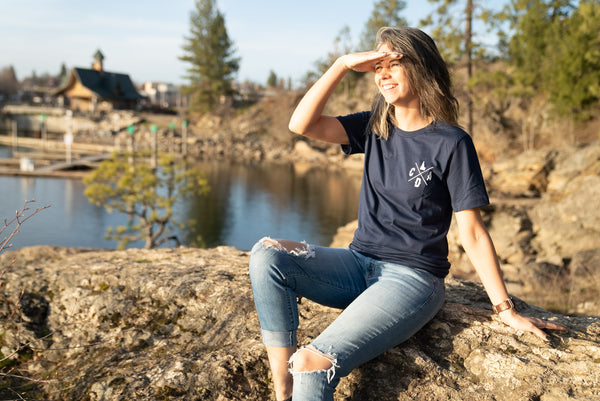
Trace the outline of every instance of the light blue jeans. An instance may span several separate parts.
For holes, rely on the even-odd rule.
[[[293,387],[293,401],[331,401],[340,377],[346,376],[356,367],[408,339],[433,318],[442,306],[445,296],[444,281],[426,271],[376,260],[345,248],[328,248],[304,244],[295,250],[286,249],[274,240],[264,238],[253,246],[250,261],[250,277],[264,345],[284,347],[297,345],[296,333],[299,323],[297,303],[297,296],[301,296],[323,305],[343,309],[339,316],[309,345],[333,361],[331,369],[306,372],[294,372],[292,363]]]

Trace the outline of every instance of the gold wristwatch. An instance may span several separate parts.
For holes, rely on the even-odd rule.
[[[493,311],[497,314],[498,314],[503,311],[516,308],[515,307],[515,305],[512,299],[510,297],[506,299],[506,300],[499,304],[495,305],[492,306]]]

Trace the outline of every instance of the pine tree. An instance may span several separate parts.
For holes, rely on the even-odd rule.
[[[575,6],[571,0],[514,0],[507,12],[507,18],[511,23],[514,34],[509,43],[509,54],[514,70],[514,77],[524,97],[540,94],[546,95],[558,116],[571,116],[576,120],[584,120],[590,117],[592,111],[600,99],[600,40],[600,2],[596,0],[582,0]]]
[[[409,23],[399,14],[406,8],[406,2],[401,0],[379,0],[374,4],[374,8],[361,36],[360,44],[361,50],[370,50],[374,48],[375,44],[376,34],[379,28],[388,26],[391,27],[400,27],[405,26]]]
[[[190,64],[185,77],[189,82],[185,89],[187,93],[192,95],[192,107],[196,107],[202,111],[212,111],[222,98],[233,94],[231,82],[239,68],[239,58],[235,56],[234,46],[227,33],[224,16],[217,8],[214,0],[196,0],[195,9],[190,16],[190,35],[186,37],[183,47],[184,53],[179,59]]]
[[[273,70],[271,70],[267,79],[267,86],[271,88],[272,88],[276,87],[278,82],[278,78],[276,74]]]
[[[586,120],[597,112],[597,107],[600,95],[600,2],[596,0],[582,0],[569,19],[558,21],[552,40],[553,44],[547,53],[552,81],[546,79],[546,86],[550,96],[550,101],[559,115],[573,116],[577,120]]]
[[[420,22],[424,27],[431,27],[431,36],[435,40],[439,50],[446,62],[452,66],[462,62],[466,68],[468,85],[466,89],[467,131],[474,135],[473,118],[474,107],[473,102],[473,88],[476,83],[473,79],[474,75],[473,67],[474,61],[491,58],[491,54],[496,52],[486,48],[484,44],[477,40],[477,35],[472,28],[475,21],[483,22],[488,32],[496,29],[497,17],[496,13],[490,10],[485,2],[480,0],[427,0],[431,3],[436,5],[436,11]]]
[[[12,65],[11,66],[0,68],[0,95],[11,96],[17,93],[19,87],[19,83],[17,79],[15,71]]]
[[[314,62],[317,71],[309,72],[305,78],[306,84],[310,84],[319,78],[322,74],[326,72],[336,59],[345,54],[355,51],[352,42],[351,29],[347,25],[342,28],[334,39],[332,50],[324,57]],[[345,76],[341,82],[336,88],[336,92],[342,92],[348,95],[350,91],[355,87],[357,82],[365,74],[350,70]]]
[[[510,23],[510,27],[513,33],[508,45],[508,56],[515,69],[514,77],[517,83],[522,85],[525,96],[527,91],[534,93],[543,90],[544,83],[548,65],[547,51],[554,45],[551,40],[552,32],[555,28],[558,20],[567,19],[570,7],[570,0],[513,0],[507,8],[505,17]]]

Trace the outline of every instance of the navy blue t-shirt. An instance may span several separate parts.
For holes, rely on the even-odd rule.
[[[355,232],[350,248],[378,259],[426,270],[439,277],[445,277],[449,271],[447,236],[453,212],[488,205],[489,201],[476,152],[470,136],[463,130],[443,122],[435,122],[417,131],[407,132],[394,127],[388,139],[378,138],[373,132],[366,132],[371,112],[364,112],[337,117],[344,127],[349,139],[349,145],[343,145],[345,154],[365,153],[365,162],[359,203],[358,228]]]

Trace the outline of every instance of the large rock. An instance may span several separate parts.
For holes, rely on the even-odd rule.
[[[570,181],[579,176],[600,175],[600,142],[596,142],[587,145],[575,146],[563,148],[559,152],[555,152],[555,156],[552,162],[553,167],[549,173],[547,179],[548,183],[547,190],[550,193],[562,191],[568,185]]]
[[[598,205],[598,197],[600,193],[600,175],[582,175],[571,179],[560,193],[545,194],[540,201],[528,212],[533,225],[533,231],[537,234],[531,243],[537,251],[538,259],[560,263],[564,257],[571,257],[576,253],[583,250],[600,248],[600,209]]]
[[[500,191],[504,194],[516,196],[531,195],[538,194],[545,191],[548,185],[547,178],[548,173],[551,169],[553,152],[541,150],[524,152],[513,158],[501,160],[494,163],[486,169],[484,168],[488,185],[492,188]]]
[[[3,277],[3,314],[2,354],[9,357],[4,362],[4,373],[12,363],[12,374],[36,379],[23,396],[54,400],[271,400],[270,375],[255,313],[247,270],[249,253],[226,247],[205,250],[188,248],[151,250],[101,251],[43,247],[33,247],[0,255],[0,264],[6,267],[14,263]],[[542,400],[600,400],[600,317],[572,317],[559,315],[516,301],[523,314],[556,320],[569,326],[567,333],[553,333],[549,345],[529,333],[517,333],[500,322],[491,312],[487,296],[478,284],[448,279],[447,303],[433,321],[410,340],[357,369],[340,384],[335,400]],[[300,305],[301,322],[300,339],[304,344],[318,334],[339,312],[304,300]],[[11,302],[20,299],[20,312],[11,318]],[[4,398],[15,398],[15,394],[5,389]]]
[[[570,294],[573,299],[578,300],[576,312],[580,314],[600,314],[600,248],[587,250],[576,253],[571,260],[569,266],[569,270],[571,286]]]
[[[597,206],[600,189],[600,142],[554,150],[527,152],[515,158],[498,162],[487,168],[491,175],[488,180],[490,192],[494,195],[491,207],[483,208],[484,218],[495,244],[509,290],[533,303],[555,310],[567,311],[571,313],[600,314],[597,300],[600,295],[600,265],[583,256],[600,252],[600,210]],[[448,236],[450,256],[453,266],[450,273],[456,277],[473,280],[478,279],[460,244],[455,223]],[[584,267],[574,274],[578,264]]]

